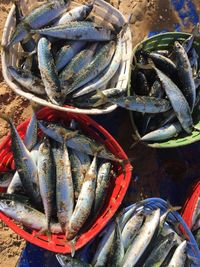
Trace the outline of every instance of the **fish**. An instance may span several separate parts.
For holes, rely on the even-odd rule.
[[[56,25],[61,25],[69,23],[67,22],[76,21],[81,21],[86,19],[91,12],[93,8],[93,3],[87,3],[83,5],[81,5],[72,9],[68,12],[62,15],[60,19],[56,23]]]
[[[117,71],[119,67],[121,62],[122,46],[122,33],[121,31],[117,40],[116,49],[116,50],[112,59],[104,74],[88,86],[87,85],[82,89],[75,93],[73,95],[74,98],[87,94],[97,89],[98,89],[105,84],[114,76]]]
[[[61,80],[61,85],[62,83],[62,81],[67,81],[74,78],[72,77],[77,73],[85,66],[89,64],[92,60],[95,53],[97,47],[97,43],[94,43],[83,50],[76,55],[70,62],[62,71],[59,75],[59,79]]]
[[[108,255],[108,259],[107,266],[112,267],[120,267],[124,256],[124,246],[123,246],[121,230],[119,225],[119,221],[117,218],[115,228],[114,239]]]
[[[5,173],[1,173],[0,176],[0,187],[3,188],[7,188],[12,180],[13,178],[13,174],[8,172],[8,174],[6,171]]]
[[[36,33],[45,36],[55,37],[56,38],[68,40],[74,40],[79,41],[81,40],[90,42],[93,41],[109,41],[113,39],[115,35],[111,32],[111,30],[101,26],[99,26],[92,22],[86,21],[76,21],[74,22],[70,22],[66,24],[62,25],[55,26],[47,28],[35,30],[31,30],[31,33],[35,34]]]
[[[96,189],[95,193],[95,197],[93,209],[93,213],[96,217],[99,213],[99,212],[104,204],[105,199],[107,194],[110,183],[111,175],[111,170],[112,166],[110,162],[103,162],[100,166],[98,170],[97,181]]]
[[[78,151],[89,155],[94,156],[97,151],[98,151],[98,157],[103,158],[110,160],[117,161],[121,161],[120,159],[115,157],[104,145],[99,143],[93,139],[83,134],[72,131],[60,126],[58,126],[55,124],[51,124],[49,123],[46,127],[44,122],[40,121],[39,121],[38,125],[41,130],[48,136],[58,142],[62,143],[65,135],[67,138],[66,142],[67,146],[68,147]]]
[[[133,240],[136,236],[138,232],[141,227],[144,220],[144,214],[142,212],[138,212],[130,218],[123,229],[122,234],[122,240],[124,247],[125,252],[126,252],[128,248],[131,244]]]
[[[183,129],[189,134],[192,132],[193,126],[193,122],[189,105],[181,91],[170,78],[169,78],[162,72],[156,68],[154,68],[157,74],[168,97],[179,121]]]
[[[87,65],[74,75],[71,80],[72,80],[70,84],[68,83],[70,82],[66,81],[66,86],[64,83],[65,90],[65,94],[66,96],[70,94],[79,88],[99,75],[109,64],[112,58],[115,51],[115,45],[116,47],[115,41],[111,41],[103,46],[96,54],[94,58],[91,63]]]
[[[170,233],[170,234],[163,238],[151,252],[149,256],[146,260],[143,266],[145,267],[149,266],[156,267],[162,266],[162,264],[170,251],[175,244],[174,238],[174,234],[172,233]]]
[[[50,142],[48,138],[44,138],[42,142],[39,147],[38,160],[38,173],[39,179],[40,193],[42,200],[44,208],[46,219],[46,228],[43,230],[47,230],[48,236],[50,233],[50,226],[52,215],[53,205],[55,201],[55,189],[56,181],[55,172],[54,168],[52,155]]]
[[[72,256],[65,254],[67,255],[57,254],[56,257],[58,261],[61,266],[70,267],[90,267],[91,265],[75,257],[70,257]]]
[[[11,38],[6,47],[8,49],[15,44],[21,41],[26,39],[30,34],[30,30],[33,29],[37,29],[44,26],[48,24],[60,15],[66,11],[67,5],[62,1],[52,1],[43,4],[32,11],[17,25]]]
[[[53,155],[56,168],[56,194],[57,212],[57,216],[62,229],[63,229],[63,232],[67,234],[69,229],[69,223],[71,218],[72,218],[74,206],[74,191],[72,178],[71,165],[69,158],[69,155],[68,150],[64,141],[63,142],[62,144],[53,142]]]
[[[200,213],[199,209],[200,211],[200,197],[198,197],[198,200],[196,202],[193,213],[192,218],[192,228],[195,224],[197,219],[199,218]]]
[[[71,164],[71,168],[72,174],[74,190],[75,200],[76,202],[80,193],[81,189],[84,179],[84,177],[86,173],[89,168],[91,162],[89,156],[80,152],[78,152],[72,149],[70,149],[69,152],[69,156]]]
[[[111,248],[112,244],[114,240],[115,230],[115,225],[113,221],[106,229],[104,235],[99,243],[92,260],[92,266],[96,267],[100,267],[105,266],[108,258],[109,252]]]
[[[162,141],[165,140],[170,139],[174,137],[178,136],[178,134],[182,131],[182,127],[180,123],[178,122],[174,122],[176,123],[170,123],[158,129],[148,133],[145,135],[141,137],[141,141],[150,142]]]
[[[94,156],[94,157],[90,166],[86,174],[85,175],[82,187],[74,210],[69,222],[69,225],[67,235],[67,240],[71,240],[75,238],[81,228],[87,219],[90,214],[95,197],[95,193],[97,174],[97,156]]]
[[[154,211],[146,218],[144,223],[140,230],[125,254],[122,264],[123,267],[130,267],[135,266],[140,259],[150,243],[155,233],[158,228],[159,224],[160,213],[160,209],[158,209]]]
[[[108,102],[110,102],[119,106],[120,107],[130,110],[145,113],[149,113],[153,114],[156,113],[160,113],[165,112],[171,109],[171,105],[169,101],[165,99],[158,99],[154,97],[144,96],[133,95],[134,96],[125,96],[114,98],[116,97],[107,97]]]
[[[11,133],[11,145],[13,153],[14,160],[16,167],[18,173],[24,189],[29,196],[31,200],[34,204],[39,205],[41,204],[41,198],[39,192],[39,185],[37,168],[35,163],[31,157],[30,153],[27,149],[19,135],[11,119],[5,115],[1,114],[1,118],[5,120],[6,120],[10,127]]]
[[[176,249],[171,260],[168,265],[168,267],[172,267],[176,266],[178,267],[185,266],[186,256],[187,242],[185,239]]]
[[[56,69],[58,72],[68,64],[74,56],[78,53],[86,46],[86,42],[82,41],[75,41],[70,44],[64,46],[60,49],[56,55],[55,61]]]
[[[37,120],[35,112],[33,112],[33,114],[31,118],[27,127],[25,136],[24,141],[25,146],[26,146],[29,151],[32,150],[33,147],[35,147],[38,141],[38,129]]]
[[[8,70],[12,78],[18,83],[30,92],[34,93],[38,95],[45,95],[45,89],[43,83],[41,79],[35,76],[31,73],[31,71],[20,68],[16,68],[12,66],[8,66]]]
[[[51,102],[55,104],[60,105],[63,103],[62,90],[60,81],[58,77],[58,74],[56,70],[54,60],[50,50],[50,42],[45,38],[43,37],[39,39],[38,46],[38,57],[39,67],[41,75],[45,88],[46,93]]]
[[[0,211],[18,222],[22,223],[25,226],[32,229],[39,230],[45,229],[46,225],[46,219],[45,214],[37,210],[32,207],[18,201],[11,200],[5,199],[0,199]],[[62,229],[58,223],[51,223],[50,225],[50,229],[51,233],[57,234],[62,233]]]
[[[21,180],[19,175],[17,171],[16,171],[7,189],[7,193],[10,194],[11,194],[23,191],[23,188]]]
[[[185,97],[187,100],[192,111],[194,107],[196,99],[196,93],[194,81],[192,72],[192,68],[191,68],[187,53],[186,52],[179,42],[176,41],[174,44],[175,53],[176,57],[178,73],[178,75],[180,79],[182,85],[181,88]]]

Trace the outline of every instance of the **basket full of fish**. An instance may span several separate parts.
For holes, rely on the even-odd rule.
[[[168,32],[170,33],[159,34],[145,40],[136,46],[133,52],[134,64],[134,69],[131,76],[131,85],[129,89],[129,96],[119,103],[122,107],[129,109],[132,123],[134,131],[135,139],[153,147],[160,148],[174,147],[186,145],[194,142],[200,140],[199,119],[200,119],[199,112],[200,94],[199,87],[200,83],[199,70],[200,38],[198,35],[176,32]]]
[[[176,211],[177,207],[172,207],[161,199],[154,198],[141,201],[126,208],[117,214],[116,218],[110,222],[106,229],[101,232],[89,245],[74,257],[67,255],[56,255],[61,266],[110,266],[126,267],[141,266],[145,266],[149,267],[156,266],[180,267],[189,266],[199,266],[200,254],[196,243],[192,234],[181,217]]]
[[[198,182],[194,184],[190,190],[190,192],[185,202],[184,206],[182,210],[182,216],[187,224],[188,226],[191,230],[194,236],[199,247],[200,247],[200,183],[198,180]]]
[[[109,4],[102,0],[97,0],[81,5],[74,1],[66,0],[58,0],[42,2],[34,1],[25,1],[21,0],[13,5],[8,16],[5,26],[2,39],[2,67],[4,79],[14,92],[41,105],[64,111],[89,114],[101,114],[113,111],[117,106],[114,104],[102,101],[97,91],[102,91],[106,95],[122,95],[126,94],[130,73],[132,53],[132,46],[131,33],[127,22],[123,15],[116,9]]]
[[[0,116],[7,121],[10,127],[11,133],[2,143],[0,149],[1,162],[0,167],[0,184],[7,182],[8,186],[5,193],[0,193],[0,218],[12,229],[28,241],[43,248],[59,253],[70,253],[80,248],[86,244],[103,228],[116,212],[123,199],[129,184],[131,177],[132,168],[126,155],[118,144],[102,127],[85,115],[67,113],[45,108],[34,114],[31,119],[26,121],[16,129],[11,119],[4,115]]]

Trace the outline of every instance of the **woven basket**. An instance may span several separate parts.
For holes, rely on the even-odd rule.
[[[142,49],[146,51],[153,51],[157,49],[160,50],[165,50],[170,49],[176,40],[180,42],[181,43],[191,35],[187,33],[173,32],[168,32],[170,33],[165,33],[159,34],[145,40],[137,45],[133,50],[133,55],[137,56],[140,50]],[[193,131],[191,135],[187,136],[189,135],[182,133],[176,137],[170,140],[166,141],[161,141],[158,143],[144,143],[148,146],[156,148],[169,148],[183,146],[193,143],[200,140],[200,132],[194,131]],[[196,49],[198,54],[200,55],[200,37],[195,37],[193,47]],[[199,112],[195,112],[195,118],[194,122],[196,127],[200,129],[200,116]],[[130,114],[131,121],[134,131],[136,130],[135,122],[134,121],[133,112],[128,113]],[[132,94],[131,85],[130,83],[128,90],[128,94],[130,95]]]
[[[98,234],[109,221],[115,213],[121,204],[128,188],[131,179],[132,167],[124,151],[112,136],[101,126],[87,116],[82,114],[68,113],[63,112],[45,107],[37,113],[37,118],[50,121],[60,121],[68,127],[70,122],[73,118],[78,124],[81,129],[86,135],[91,137],[101,143],[118,158],[124,160],[124,165],[122,166],[116,162],[113,163],[116,176],[111,182],[109,187],[109,191],[106,197],[105,204],[102,210],[89,229],[79,236],[75,246],[76,251],[85,245]],[[49,243],[47,236],[43,235],[36,237],[37,231],[29,228],[28,231],[13,220],[1,212],[0,213],[0,219],[19,235],[26,240],[38,246],[57,253],[70,253],[72,248],[70,242],[66,242],[66,237],[62,234],[52,234],[52,239]],[[4,172],[14,170],[15,168],[11,146],[11,142],[10,135],[4,138],[4,139],[0,145],[0,172]],[[25,132],[30,119],[28,119],[17,127],[20,136],[24,139]]]
[[[3,76],[6,82],[15,93],[20,95],[28,99],[44,106],[47,106],[61,111],[65,111],[86,114],[103,114],[111,112],[116,109],[117,106],[113,104],[101,109],[81,109],[69,106],[58,106],[44,99],[34,95],[31,93],[26,91],[14,81],[12,80],[10,75],[7,69],[7,67],[11,65],[16,66],[18,65],[18,61],[15,54],[8,54],[4,51],[2,51],[2,66]],[[132,54],[132,43],[131,32],[129,27],[127,27],[123,36],[123,43],[122,60],[119,68],[116,75],[109,81],[109,87],[122,88],[126,92],[130,75],[130,70]],[[118,26],[122,26],[126,23],[126,19],[119,11],[109,4],[102,0],[96,0],[91,15],[98,24],[103,25],[108,25],[113,24]],[[15,6],[13,5],[8,15],[4,29],[3,34],[2,41],[2,45],[6,44],[10,38],[12,33],[15,28]],[[20,3],[23,10],[26,15],[37,2],[38,1],[21,0]],[[72,8],[78,5],[76,2],[72,1],[71,6]],[[21,48],[19,44],[15,46],[18,52]]]

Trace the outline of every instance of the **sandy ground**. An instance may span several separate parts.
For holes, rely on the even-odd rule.
[[[168,0],[110,0],[109,2],[117,8],[127,17],[132,14],[130,22],[133,38],[133,44],[135,45],[146,37],[149,31],[159,31],[160,29],[167,28],[173,31],[173,25],[180,22],[176,12],[174,12]],[[156,162],[154,156],[155,151],[147,148],[136,147],[133,154],[138,156],[134,159],[134,164],[138,173],[140,174],[141,178],[137,184],[133,182],[137,192],[134,199],[139,199],[151,195],[158,196],[159,194],[158,190],[159,176],[153,175],[159,171],[162,172]],[[14,121],[17,126],[20,123],[30,116],[31,110],[29,102],[25,99],[15,95],[8,87],[3,80],[3,78],[0,69],[0,112],[10,113],[14,113]],[[0,224],[0,266],[7,266],[12,267],[16,265],[17,260],[24,245],[23,240],[4,225]],[[11,4],[9,0],[0,0],[0,38],[1,38],[4,25]],[[0,120],[0,139],[6,134],[8,133],[8,126],[4,121]],[[121,135],[122,143],[129,151],[129,147],[131,141],[125,144],[123,136]],[[198,0],[192,1],[196,5],[198,13],[200,11],[200,5]],[[125,122],[124,127],[128,127],[128,122]],[[189,25],[187,30],[191,30],[191,25]],[[145,165],[147,161],[148,159],[148,165]],[[154,177],[154,179],[150,179],[150,177]]]

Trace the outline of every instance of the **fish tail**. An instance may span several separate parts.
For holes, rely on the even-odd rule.
[[[74,239],[69,242],[71,246],[71,256],[74,257],[76,249],[75,250],[76,245],[76,241],[78,237],[75,237]]]
[[[11,125],[12,123],[12,121],[14,117],[14,111],[12,111],[9,116],[4,113],[0,113],[0,118],[7,122],[7,123]]]
[[[96,92],[95,97],[99,97],[100,99],[92,106],[96,107],[101,106],[99,105],[105,104],[108,100],[107,96],[101,92],[101,91],[97,89]]]

